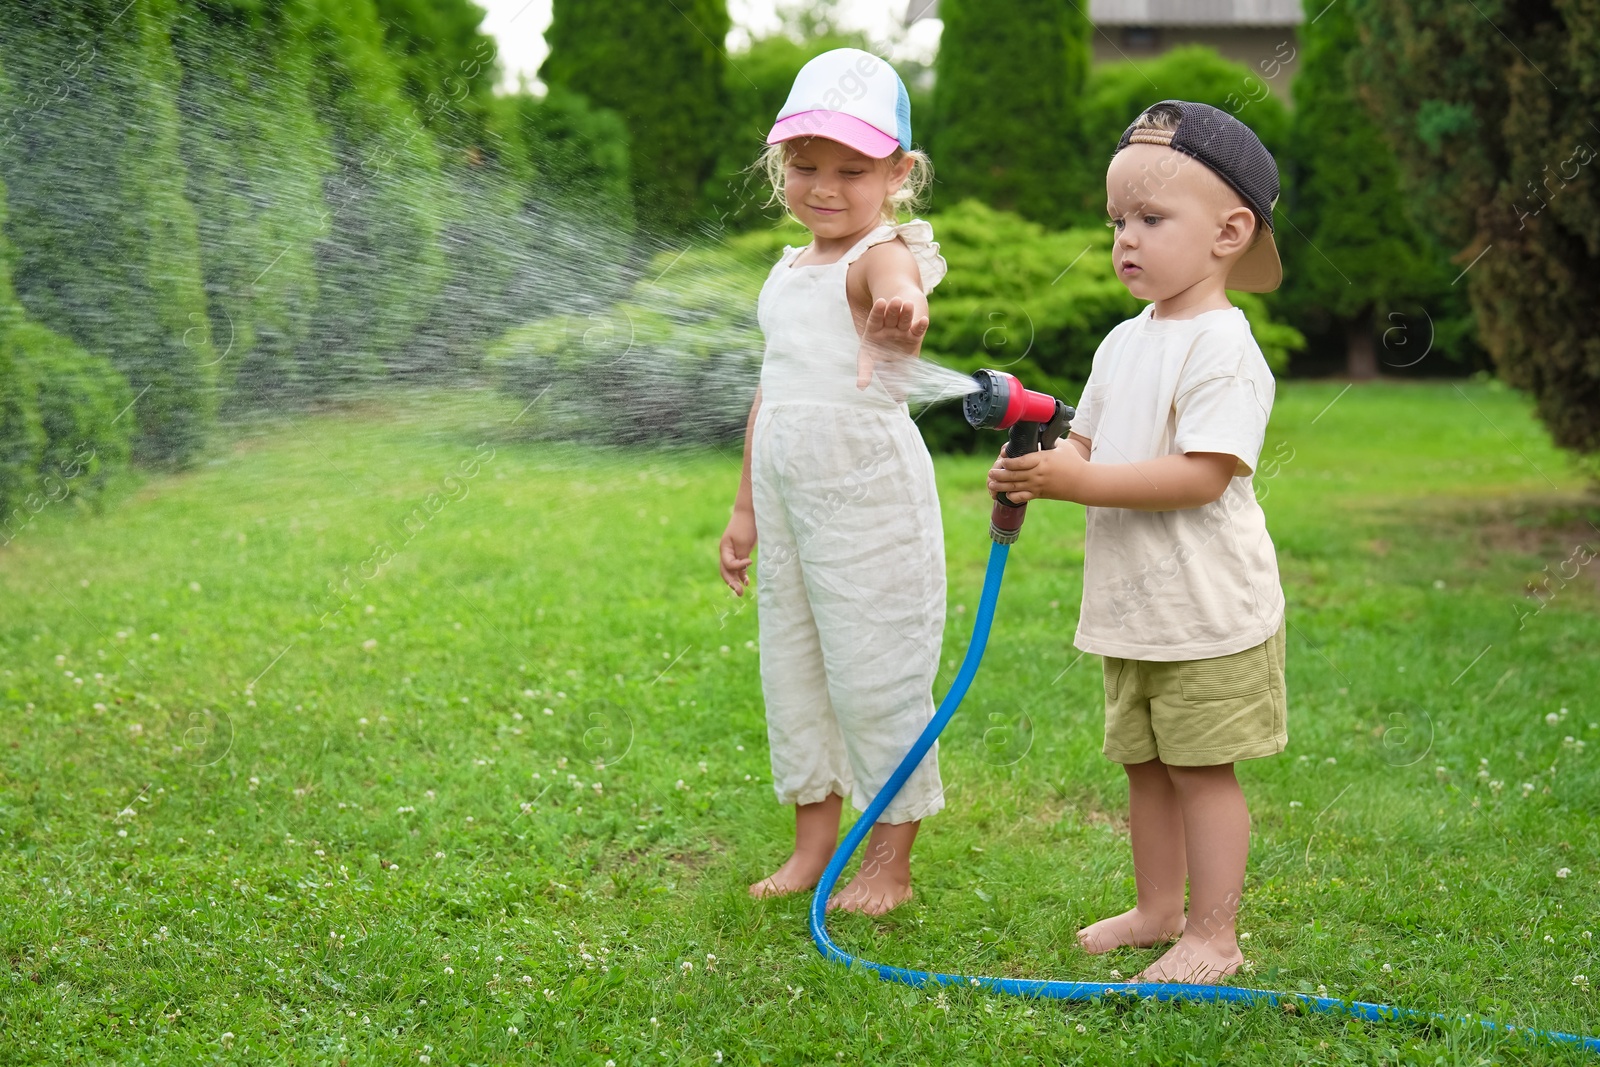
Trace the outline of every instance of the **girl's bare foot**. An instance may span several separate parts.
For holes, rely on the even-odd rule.
[[[750,886],[749,891],[753,897],[780,896],[809,890],[816,885],[827,865],[830,855],[826,854],[819,857],[796,852],[772,874]]]
[[[830,899],[828,907],[860,912],[869,915],[881,915],[912,899],[909,854],[920,823],[907,822],[898,824],[879,823],[874,826],[858,872],[848,885]]]
[[[796,844],[791,857],[771,875],[751,885],[748,890],[753,897],[779,896],[808,890],[816,885],[830,860],[837,841],[843,799],[838,794],[831,794],[818,802],[796,806]]]
[[[912,899],[914,894],[908,881],[894,876],[887,869],[880,867],[874,874],[860,873],[842,890],[831,898],[828,905],[829,910],[838,909],[858,912],[869,915],[881,915]]]
[[[1183,937],[1163,955],[1133,978],[1134,982],[1204,984],[1214,984],[1237,971],[1244,960],[1235,942],[1222,944],[1195,937]]]
[[[1184,928],[1184,918],[1181,913],[1171,916],[1156,916],[1147,914],[1136,907],[1119,915],[1100,920],[1078,931],[1077,937],[1081,946],[1090,954],[1101,954],[1122,946],[1148,947],[1179,937]]]

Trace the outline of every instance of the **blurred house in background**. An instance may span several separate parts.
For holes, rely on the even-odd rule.
[[[1096,28],[1093,40],[1093,62],[1102,63],[1153,57],[1180,45],[1199,44],[1211,47],[1224,57],[1262,73],[1262,81],[1289,104],[1289,88],[1298,65],[1291,60],[1298,48],[1298,28],[1304,19],[1300,0],[1088,0],[1089,18]],[[925,19],[938,19],[939,0],[910,0],[905,18],[907,26]]]

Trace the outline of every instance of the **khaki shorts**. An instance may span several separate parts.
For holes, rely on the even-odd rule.
[[[1128,765],[1158,759],[1177,766],[1212,766],[1276,754],[1286,748],[1285,626],[1281,625],[1276,634],[1260,645],[1229,655],[1198,660],[1166,662],[1105,657],[1104,666],[1106,724],[1103,752],[1111,760]]]

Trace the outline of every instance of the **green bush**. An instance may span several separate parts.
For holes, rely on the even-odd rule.
[[[1336,6],[1325,10],[1301,35],[1302,68],[1293,85],[1295,104],[1289,153],[1279,162],[1285,183],[1285,214],[1294,220],[1294,228],[1277,236],[1284,267],[1284,286],[1273,299],[1305,329],[1322,331],[1345,349],[1345,373],[1353,379],[1376,376],[1382,362],[1392,368],[1424,357],[1425,343],[1409,329],[1388,330],[1404,315],[1425,311],[1433,325],[1431,359],[1461,363],[1482,355],[1470,341],[1472,324],[1464,290],[1449,283],[1457,273],[1435,241],[1412,219],[1400,188],[1398,163],[1377,125],[1359,105],[1347,74],[1347,65],[1360,44],[1348,7]]]
[[[1415,216],[1452,251],[1454,288],[1468,288],[1483,344],[1506,381],[1534,396],[1539,416],[1559,446],[1590,455],[1589,470],[1600,468],[1600,334],[1595,329],[1595,278],[1600,275],[1600,167],[1595,163],[1600,107],[1600,27],[1593,4],[1457,4],[1434,0],[1391,5],[1359,0],[1350,7],[1360,38],[1351,60],[1357,93],[1397,154],[1406,191],[1417,200]]]
[[[177,100],[183,119],[181,147],[188,178],[187,195],[196,208],[203,275],[222,407],[233,412],[305,399],[316,390],[304,362],[318,300],[315,243],[322,230],[322,178],[333,166],[325,132],[314,117],[309,96],[311,55],[254,0],[212,0],[173,26],[173,45],[183,73]]]
[[[103,487],[109,475],[127,465],[131,448],[132,418],[124,414],[134,397],[126,381],[105,358],[94,356],[37,323],[22,322],[10,329],[9,340],[15,357],[32,384],[45,441],[37,467],[40,484],[63,483],[72,494],[91,497]]]
[[[471,0],[375,0],[388,52],[400,71],[402,91],[449,154],[465,156],[490,141],[494,92],[500,69],[495,41],[480,28],[485,11]]]
[[[322,235],[316,246],[319,297],[313,325],[313,343],[300,353],[305,373],[326,393],[347,393],[383,378],[412,373],[420,368],[412,339],[446,280],[438,202],[444,190],[438,149],[424,122],[402,93],[400,70],[387,50],[373,0],[287,0],[279,31],[290,51],[306,50],[311,74],[309,93],[314,112],[332,142],[333,171],[323,182]]]
[[[1089,68],[1091,26],[1083,6],[1048,0],[943,0],[939,12],[943,20],[933,93],[936,127],[930,150],[937,177],[935,208],[941,211],[970,196],[1052,226],[1072,223],[1075,192],[1097,177],[1084,157],[1080,109],[1085,76]]]
[[[4,227],[0,226],[0,536],[6,536],[6,524],[13,509],[30,490],[45,439],[38,412],[37,398],[26,368],[15,355],[11,337],[13,331],[23,320],[23,312],[15,297],[10,278],[10,253]],[[0,225],[5,218],[5,186],[0,182]]]
[[[0,383],[0,546],[9,541],[22,517],[15,512],[36,486],[40,458],[45,446],[45,436],[39,415],[36,393],[26,367],[16,355],[10,337],[16,321],[20,319],[20,309],[12,305],[0,311]]]
[[[531,434],[618,441],[735,440],[742,432],[764,348],[754,313],[759,290],[785,244],[804,245],[810,236],[796,225],[738,235],[718,246],[660,255],[624,299],[611,308],[541,320],[513,331],[490,353],[500,386],[526,403],[542,397],[525,422]],[[1098,345],[1112,328],[1143,307],[1113,275],[1110,259],[1111,232],[1103,225],[1059,232],[970,200],[929,218],[951,270],[930,296],[930,327],[923,348],[930,360],[965,373],[986,366],[1015,374],[1028,386],[1076,403]],[[1230,292],[1229,297],[1244,310],[1270,367],[1278,374],[1304,339],[1294,328],[1270,318],[1261,296]],[[978,436],[962,419],[957,403],[945,402],[918,417],[926,441],[937,451],[996,447],[992,435]]]
[[[620,303],[588,313],[558,315],[512,330],[487,357],[500,388],[534,405],[518,423],[530,437],[575,439],[592,443],[670,445],[729,441],[741,435],[755,389],[763,348],[754,305],[762,283],[786,240],[801,240],[793,232],[761,231],[737,237],[722,245],[659,254]]]
[[[716,135],[725,122],[724,71],[727,61],[721,45],[730,26],[725,0],[679,0],[664,4],[656,0],[555,0],[546,37],[550,50],[538,73],[547,85],[579,93],[598,106],[615,110],[628,125],[632,149],[631,177],[638,220],[645,231],[670,240],[687,232],[700,206],[703,185],[712,174],[719,146]]]
[[[541,99],[522,94],[501,99],[508,125],[516,131],[517,141],[526,153],[533,173],[533,197],[545,211],[584,217],[616,233],[632,234],[635,224],[634,202],[629,183],[631,145],[627,125],[617,112],[595,106],[581,95],[554,86]]]
[[[9,15],[0,38],[0,63],[6,68],[11,140],[0,162],[10,201],[8,225],[17,294],[30,316],[112,363],[124,374],[139,400],[129,416],[137,420],[136,456],[149,463],[180,467],[194,461],[214,416],[215,356],[210,344],[195,214],[184,194],[185,169],[179,150],[180,120],[176,99],[179,74],[168,35],[176,15],[173,0],[145,0],[132,6],[100,0],[69,0]]]

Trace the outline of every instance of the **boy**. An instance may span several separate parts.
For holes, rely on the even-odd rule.
[[[1107,172],[1115,270],[1132,294],[1153,303],[1112,331],[1097,350],[1070,436],[1054,449],[996,463],[987,486],[1020,502],[1039,497],[1087,504],[1083,600],[1075,646],[1104,657],[1105,756],[1124,765],[1130,788],[1130,825],[1137,907],[1079,930],[1079,941],[1089,953],[1178,941],[1133,981],[1215,983],[1243,963],[1234,932],[1249,844],[1249,813],[1232,763],[1282,752],[1286,745],[1284,604],[1273,546],[1251,482],[1274,397],[1274,381],[1242,311],[1229,304],[1224,289],[1264,292],[1278,287],[1282,272],[1270,229],[1279,183],[1274,160],[1247,126],[1205,104],[1168,100],[1152,106],[1125,130]]]

